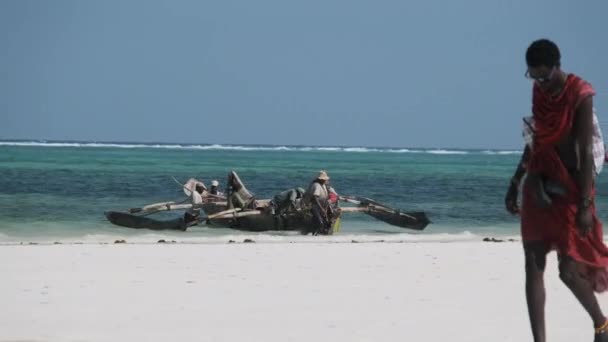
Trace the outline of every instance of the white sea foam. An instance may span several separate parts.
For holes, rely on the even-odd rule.
[[[513,155],[520,154],[524,153],[522,151],[512,150],[502,150],[498,151],[492,150],[485,150],[487,151],[482,151],[483,154],[494,155]]]
[[[213,150],[254,151],[276,151],[325,152],[378,153],[425,153],[439,155],[458,155],[476,153],[502,155],[520,154],[523,152],[512,150],[485,151],[467,150],[435,149],[387,148],[355,147],[321,146],[291,146],[281,145],[277,146],[257,145],[237,145],[215,144],[181,144],[169,143],[165,144],[161,143],[152,144],[136,143],[116,143],[94,142],[59,142],[37,141],[0,141],[0,146],[39,147],[90,148],[111,148],[134,149],[168,149],[201,150],[206,151]]]
[[[384,152],[384,150],[374,148],[356,147],[347,147],[349,148],[344,148],[343,151],[348,152]]]
[[[425,151],[426,153],[435,154],[469,154],[469,151],[455,150],[437,149],[433,149],[435,150],[429,150]]]
[[[306,147],[304,148],[308,151],[312,151],[316,150],[321,151],[341,151],[341,148],[337,147]]]

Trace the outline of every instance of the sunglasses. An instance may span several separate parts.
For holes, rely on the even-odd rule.
[[[555,65],[551,70],[549,74],[545,76],[539,77],[532,77],[528,69],[525,73],[525,77],[532,80],[536,81],[538,83],[545,83],[551,81],[551,79],[552,79],[556,69]]]

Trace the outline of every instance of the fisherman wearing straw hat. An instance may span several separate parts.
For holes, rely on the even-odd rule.
[[[312,232],[314,236],[320,233],[326,233],[330,227],[331,224],[328,215],[328,208],[329,210],[328,199],[329,195],[327,190],[326,183],[330,178],[325,170],[321,170],[316,178],[312,182],[305,193],[304,197],[311,206],[313,217],[314,230]]]

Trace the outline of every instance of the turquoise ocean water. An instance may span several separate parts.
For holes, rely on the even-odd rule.
[[[189,242],[224,241],[245,236],[272,241],[307,239],[377,239],[402,241],[479,239],[484,236],[510,237],[518,236],[518,219],[506,213],[503,200],[508,182],[521,155],[520,151],[433,149],[365,148],[286,146],[251,146],[13,141],[0,141],[0,242],[7,243],[34,241],[93,241],[110,242],[119,237],[132,241],[155,242],[159,237]],[[103,212],[107,210],[122,210],[156,202],[182,199],[186,197],[172,177],[182,182],[193,176],[209,184],[212,179],[219,179],[222,186],[229,171],[235,170],[249,189],[259,198],[270,198],[276,193],[295,186],[306,187],[320,169],[328,169],[332,184],[341,195],[362,195],[403,210],[425,210],[433,222],[422,233],[393,227],[362,214],[349,214],[343,217],[341,231],[337,237],[306,237],[284,232],[247,233],[226,229],[195,227],[185,232],[156,232],[116,227],[106,221]],[[599,176],[597,204],[600,218],[605,222],[608,215],[608,180],[605,173]],[[181,213],[165,213],[160,217],[172,217]]]

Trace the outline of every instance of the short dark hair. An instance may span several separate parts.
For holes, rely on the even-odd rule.
[[[556,66],[559,67],[561,57],[559,49],[557,45],[553,42],[547,39],[540,39],[533,42],[528,48],[526,52],[526,60],[528,67],[539,67],[543,65],[551,68]]]

